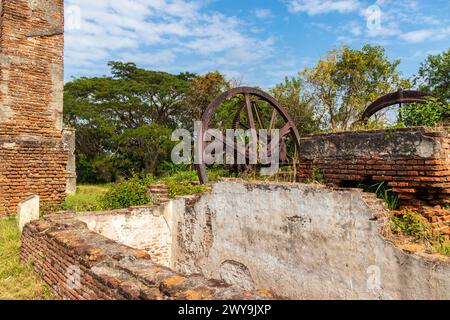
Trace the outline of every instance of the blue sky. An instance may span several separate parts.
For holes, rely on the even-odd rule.
[[[305,68],[313,66],[327,51],[343,44],[359,49],[366,43],[383,45],[390,59],[401,59],[400,69],[406,77],[413,75],[427,55],[442,52],[450,47],[450,0],[371,0],[158,0],[66,0],[66,30],[65,81],[82,76],[100,76],[110,74],[106,63],[111,60],[136,62],[140,67],[174,73],[189,71],[201,74],[218,70],[246,85],[260,86],[266,89]]]

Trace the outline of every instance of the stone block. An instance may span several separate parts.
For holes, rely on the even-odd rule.
[[[19,202],[17,213],[19,228],[21,232],[26,224],[30,222],[35,220],[39,220],[40,214],[40,208],[39,210],[40,202],[40,197],[36,195],[31,195],[26,199],[20,203]]]

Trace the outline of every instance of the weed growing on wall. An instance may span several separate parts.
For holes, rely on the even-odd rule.
[[[426,240],[431,241],[435,238],[432,234],[432,229],[430,224],[426,218],[417,213],[406,211],[404,215],[392,217],[392,230],[395,232],[400,232],[405,235],[414,237],[419,240]]]
[[[371,193],[375,193],[379,199],[380,199],[384,200],[388,209],[392,211],[398,209],[399,207],[399,202],[397,194],[390,189],[386,186],[386,182],[382,182],[369,185],[365,184],[360,184],[359,183],[358,188],[362,188],[365,192]]]
[[[450,256],[450,241],[446,240],[442,236],[434,234],[430,222],[418,212],[410,211],[405,211],[400,215],[394,215],[391,219],[391,228],[394,233],[400,235],[411,237],[418,243],[422,244],[426,248],[431,251],[444,255]]]
[[[314,167],[311,172],[311,176],[310,179],[307,180],[306,183],[318,183],[323,184],[324,182],[324,177],[322,172],[320,168],[318,168]]]

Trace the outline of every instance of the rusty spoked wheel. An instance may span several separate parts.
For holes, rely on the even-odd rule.
[[[213,120],[217,120],[217,113],[220,106],[234,100],[234,118],[231,111],[227,115],[233,117],[230,121],[225,121],[223,117],[219,120],[223,123],[227,123],[232,127],[224,129],[241,129],[246,130],[253,129],[258,138],[261,129],[265,129],[269,134],[278,128],[279,132],[279,154],[280,164],[286,164],[291,163],[297,158],[300,147],[300,139],[298,131],[294,123],[289,115],[283,107],[270,95],[263,91],[256,88],[248,87],[240,87],[225,92],[215,99],[208,107],[202,117],[202,129],[197,138],[198,151],[197,158],[199,162],[196,166],[200,181],[203,185],[208,182],[207,167],[203,159],[203,154],[207,146],[203,141],[204,133],[210,129]],[[249,163],[249,152],[250,146],[246,140],[245,155],[237,147],[236,139],[232,145],[236,161],[238,151],[246,160],[246,164],[242,165],[231,165],[227,168],[234,171],[244,171],[251,167],[256,166]],[[269,139],[266,146],[268,155],[271,156],[271,149],[272,141]],[[227,139],[223,138],[224,146]],[[260,159],[257,159],[259,164]]]
[[[399,105],[401,109],[402,104],[417,103],[426,103],[428,98],[432,97],[432,95],[428,93],[412,90],[403,90],[401,89],[396,92],[391,93],[384,96],[378,99],[369,106],[362,114],[359,120],[354,124],[363,124],[367,123],[370,118],[378,112],[384,109],[394,105]]]

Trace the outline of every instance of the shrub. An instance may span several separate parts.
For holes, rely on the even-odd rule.
[[[67,196],[60,210],[69,211],[93,211],[102,210],[101,200],[105,193],[107,193],[111,186],[109,183],[104,185],[81,185],[77,186],[77,190],[76,194]]]
[[[450,112],[450,105],[443,103],[439,101],[435,98],[429,97],[431,98],[427,98],[427,103],[421,104],[411,104],[404,106],[401,110],[401,118],[400,122],[407,126],[421,126],[434,127],[440,124],[445,121],[448,116]]]
[[[403,215],[399,216],[393,216],[391,220],[391,229],[395,232],[404,235],[413,237],[417,241],[433,252],[436,252],[443,255],[450,256],[450,242],[444,240],[446,239],[442,236],[434,234],[431,225],[428,220],[419,213],[411,211],[405,211]]]
[[[177,196],[184,196],[197,194],[202,193],[208,190],[206,186],[198,184],[198,177],[196,171],[183,171],[177,173],[174,175],[161,179],[161,183],[163,183],[167,185],[169,189],[169,195],[171,199]]]
[[[150,185],[154,178],[150,177],[147,177],[143,179],[139,178],[137,175],[133,175],[130,179],[120,183],[113,185],[112,187],[100,200],[101,208],[107,210],[111,210],[131,207],[132,206],[146,205],[151,203],[151,198],[148,192],[148,185]]]

